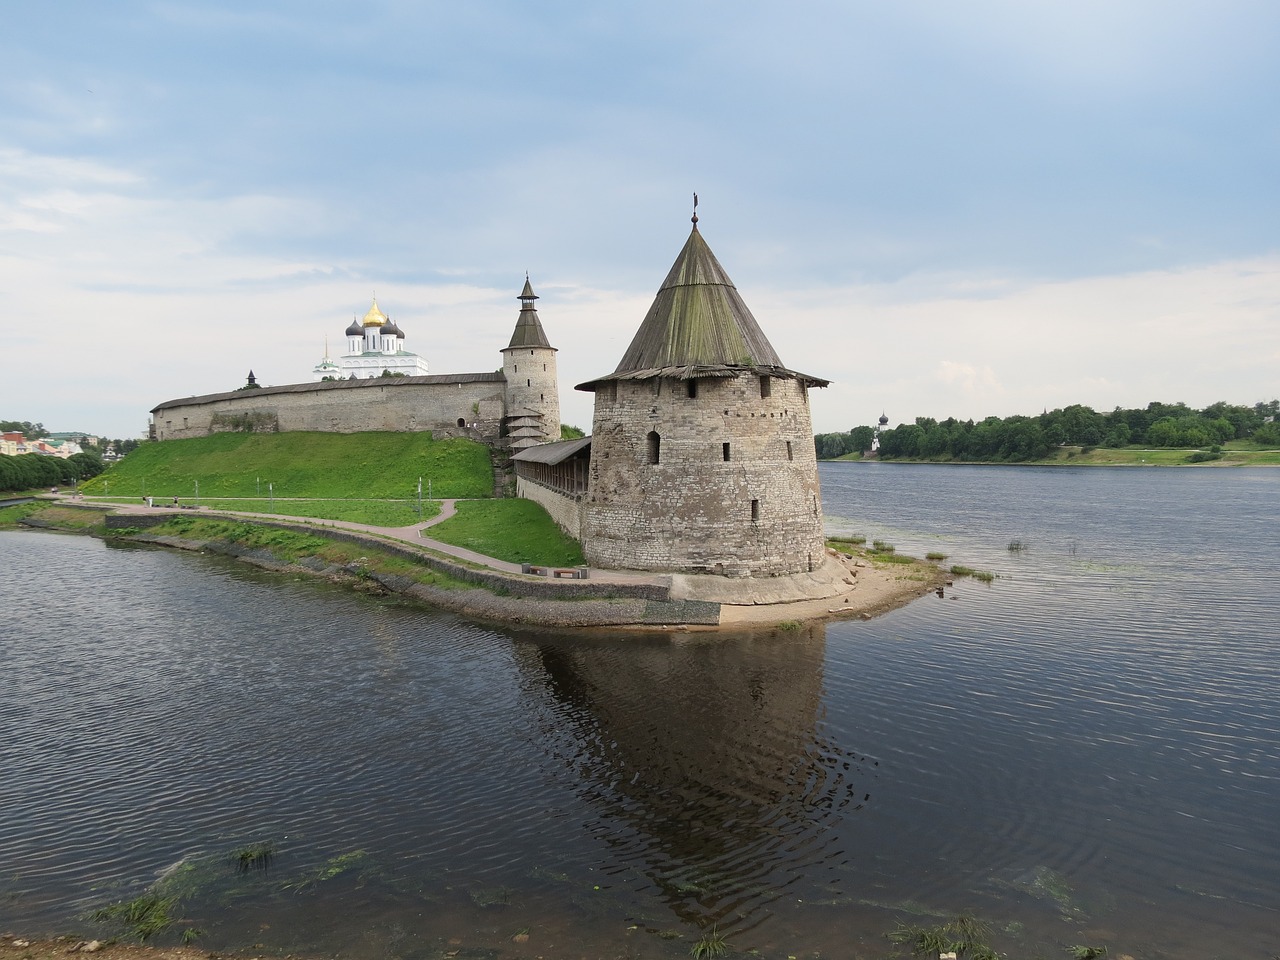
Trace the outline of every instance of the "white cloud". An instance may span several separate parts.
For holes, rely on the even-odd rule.
[[[826,304],[810,302],[787,326],[806,333],[802,344],[777,346],[789,363],[836,381],[831,390],[814,397],[815,427],[823,433],[871,422],[883,406],[893,422],[909,422],[918,416],[973,418],[1034,413],[1079,402],[1102,410],[1178,399],[1200,407],[1220,399],[1248,404],[1280,393],[1275,361],[1280,354],[1280,255],[1180,269],[1056,282],[992,283],[1006,292],[993,296],[956,298],[936,295],[947,281],[927,277],[896,285],[826,292]]]
[[[360,13],[270,0],[250,13],[170,0],[113,8],[81,3],[72,16],[35,3],[16,9],[0,47],[10,78],[0,86],[0,304],[11,328],[0,363],[0,413],[88,429],[133,432],[155,401],[237,385],[250,366],[267,382],[299,381],[375,290],[437,372],[494,369],[517,312],[516,296],[528,268],[561,365],[566,419],[587,426],[591,400],[570,387],[614,368],[685,236],[691,191],[701,192],[703,231],[789,366],[834,381],[813,398],[815,426],[828,431],[889,417],[1011,415],[1078,401],[1102,408],[1161,399],[1250,401],[1277,391],[1276,151],[1266,126],[1280,16],[1265,5],[1229,0],[1181,4],[979,0],[962,11],[925,2],[742,6],[726,21],[721,10],[668,3],[584,13],[572,6],[530,14],[518,5],[481,3],[445,8],[386,2]],[[30,358],[58,330],[56,358]]]

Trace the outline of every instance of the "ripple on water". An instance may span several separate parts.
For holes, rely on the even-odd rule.
[[[1156,476],[1154,492],[1123,478],[1068,475],[1051,493],[1015,471],[997,498],[990,473],[858,473],[854,484],[823,468],[829,516],[891,516],[898,549],[920,554],[942,542],[953,561],[1000,574],[990,587],[959,578],[951,589],[882,618],[811,629],[703,637],[507,631],[242,568],[216,558],[108,548],[94,541],[29,533],[0,533],[8,597],[56,596],[76,631],[39,617],[0,641],[8,682],[0,694],[0,792],[7,830],[0,830],[0,897],[10,922],[54,927],[92,901],[138,890],[179,861],[221,856],[248,839],[278,843],[270,880],[251,897],[205,897],[198,906],[212,944],[253,946],[268,923],[281,949],[326,948],[309,930],[371,950],[430,950],[431,937],[505,928],[572,932],[579,942],[614,946],[620,929],[695,931],[716,922],[740,949],[841,951],[854,937],[874,946],[896,916],[883,905],[911,901],[942,914],[972,907],[1050,938],[1111,926],[1131,942],[1159,942],[1171,957],[1270,941],[1280,889],[1272,852],[1280,846],[1273,810],[1280,799],[1280,659],[1263,571],[1275,568],[1275,542],[1244,541],[1237,513],[1256,531],[1277,518],[1251,480],[1230,496]],[[1183,501],[1190,519],[1161,535],[1150,504]]]

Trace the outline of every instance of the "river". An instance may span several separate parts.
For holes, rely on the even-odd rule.
[[[682,957],[712,927],[737,951],[772,957],[884,957],[898,921],[929,925],[969,912],[991,923],[991,942],[1012,956],[1063,956],[1072,944],[1107,945],[1112,956],[1194,958],[1280,954],[1280,607],[1272,582],[1280,564],[1280,469],[1023,468],[834,463],[820,466],[829,533],[856,533],[997,575],[989,585],[969,579],[875,620],[735,633],[557,632],[483,626],[444,612],[251,569],[227,560],[40,532],[0,532],[4,621],[0,660],[0,929],[95,932],[89,911],[155,885],[180,896],[179,921],[207,949],[407,957],[605,956]],[[275,852],[267,869],[238,872],[231,855],[257,841]]]

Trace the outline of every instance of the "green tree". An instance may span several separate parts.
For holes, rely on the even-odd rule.
[[[1266,446],[1280,446],[1280,424],[1274,421],[1269,423],[1265,423],[1254,431],[1252,438],[1254,442]]]
[[[103,460],[95,453],[84,452],[70,456],[67,461],[76,467],[76,478],[80,480],[89,479],[102,473],[104,469]]]
[[[1111,424],[1104,440],[1104,445],[1113,448],[1118,448],[1126,446],[1130,441],[1131,431],[1127,423],[1122,420]]]
[[[1152,423],[1146,432],[1146,442],[1152,446],[1159,447],[1172,447],[1178,445],[1179,433],[1176,420],[1172,417],[1164,417]]]
[[[36,439],[42,437],[46,432],[43,424],[24,421],[5,421],[0,421],[0,432],[20,432],[28,439]]]
[[[851,433],[828,433],[815,435],[815,452],[818,459],[830,460],[852,452]]]

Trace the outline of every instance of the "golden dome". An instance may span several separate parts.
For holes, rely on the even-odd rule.
[[[375,296],[371,307],[362,320],[362,326],[366,327],[373,326],[381,326],[387,322],[388,318],[379,308]]]

